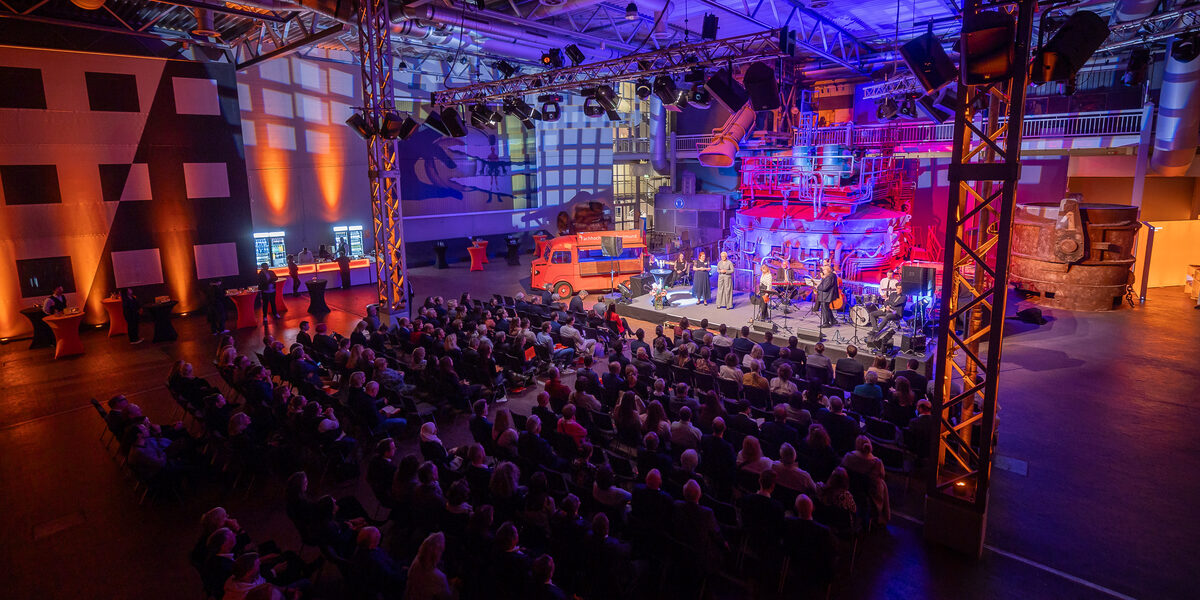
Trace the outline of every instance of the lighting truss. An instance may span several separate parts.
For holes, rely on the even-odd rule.
[[[888,97],[910,94],[924,95],[925,91],[922,85],[912,76],[906,75],[876,84],[867,85],[861,87],[864,100],[870,100]]]
[[[1097,53],[1113,52],[1130,47],[1140,46],[1179,35],[1200,31],[1200,4],[1194,4],[1189,6],[1114,25],[1110,27],[1112,34],[1108,41],[1098,49]]]
[[[375,266],[380,308],[391,311],[403,300],[407,271],[402,235],[402,218],[397,167],[397,149],[395,140],[388,140],[377,134],[368,138],[368,174],[372,205],[373,229],[376,255]],[[362,0],[358,6],[357,16],[361,56],[363,105],[366,116],[377,124],[386,112],[395,110],[395,98],[393,82],[393,61],[387,0]]]
[[[935,465],[928,479],[925,535],[929,538],[977,555],[982,551],[996,424],[997,399],[1014,207],[1023,127],[1007,125],[1023,123],[1028,72],[1020,67],[1011,79],[982,86],[960,86],[963,95],[954,121],[954,148],[948,173],[949,193],[936,360],[935,391],[932,400],[938,430],[931,447]],[[1012,0],[996,2],[966,0],[963,7],[964,32],[985,9],[1011,10],[1016,23],[1015,56],[1017,65],[1028,64],[1036,0]],[[978,104],[988,104],[987,118],[978,118],[973,108]],[[951,383],[960,379],[962,391],[955,394]],[[956,332],[956,323],[967,322],[961,333]]]
[[[439,106],[453,106],[514,96],[559,92],[643,78],[684,73],[694,67],[715,67],[740,64],[786,56],[779,46],[779,30],[771,30],[731,38],[680,45],[606,61],[527,74],[508,79],[476,84],[433,92],[432,103]]]

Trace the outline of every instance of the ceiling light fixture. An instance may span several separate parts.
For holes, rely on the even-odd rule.
[[[639,19],[638,8],[636,4],[632,2],[628,3],[626,8],[625,19],[631,21]]]

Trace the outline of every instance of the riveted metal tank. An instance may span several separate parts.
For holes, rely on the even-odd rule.
[[[1015,210],[1009,282],[1035,302],[1054,307],[1073,310],[1106,311],[1121,308],[1128,284],[1132,283],[1139,210],[1136,206],[1082,203],[1075,197],[1058,202],[1019,202]]]

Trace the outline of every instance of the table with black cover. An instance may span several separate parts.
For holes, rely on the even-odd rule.
[[[44,321],[45,314],[43,310],[40,306],[33,306],[21,310],[20,312],[31,321],[33,328],[33,336],[29,348],[32,349],[51,347],[55,346],[56,340],[53,330]]]
[[[310,297],[310,303],[308,309],[309,314],[325,314],[332,311],[325,302],[324,295],[327,283],[326,281],[318,278],[314,278],[304,282]]]
[[[157,302],[143,306],[145,313],[150,316],[154,324],[154,333],[152,341],[156,343],[160,342],[177,340],[178,335],[171,321],[172,310],[179,303],[173,300],[169,300],[164,302]]]

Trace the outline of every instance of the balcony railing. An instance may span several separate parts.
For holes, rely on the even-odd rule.
[[[1136,135],[1141,132],[1144,111],[1138,109],[1119,111],[1105,111],[1071,114],[1035,115],[1025,117],[1022,135],[1024,139],[1066,138],[1092,136]],[[841,144],[857,147],[923,143],[950,142],[953,137],[953,123],[938,124],[924,123],[861,125],[836,125],[817,129],[815,139],[817,144]]]

